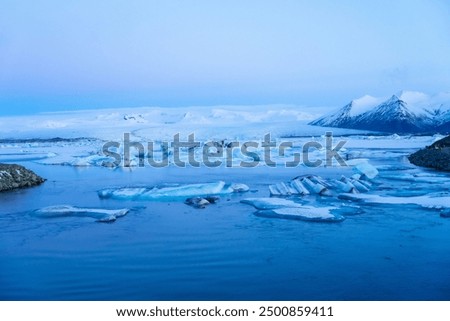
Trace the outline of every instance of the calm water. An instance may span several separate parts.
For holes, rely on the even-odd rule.
[[[252,207],[238,202],[244,197],[268,196],[268,184],[288,180],[303,173],[304,169],[265,168],[249,169],[152,169],[148,168],[128,171],[93,168],[81,169],[59,166],[45,166],[27,162],[22,163],[48,179],[44,185],[30,189],[0,194],[0,298],[6,300],[450,300],[450,219],[441,218],[438,211],[422,209],[412,206],[365,206],[363,214],[348,216],[346,221],[334,224],[316,223],[256,217]],[[204,209],[195,209],[181,203],[100,200],[95,191],[107,187],[135,185],[153,185],[166,182],[177,183],[213,182],[218,180],[247,183],[255,191],[242,195],[234,195]],[[131,207],[134,211],[112,223],[96,223],[92,218],[39,218],[32,215],[31,210],[57,204],[109,208]],[[418,184],[390,181],[379,187],[385,193],[408,189],[421,192],[425,188],[448,191],[448,185]],[[342,169],[315,169],[316,173],[328,178],[341,175]]]

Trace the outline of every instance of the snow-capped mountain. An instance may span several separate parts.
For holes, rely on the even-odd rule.
[[[430,96],[420,92],[404,91],[387,99],[371,97],[367,95],[352,101],[337,111],[317,119],[310,123],[310,125],[329,127],[336,127],[369,130],[385,132],[402,133],[439,132],[446,132],[450,131],[450,93],[442,93],[434,96]]]

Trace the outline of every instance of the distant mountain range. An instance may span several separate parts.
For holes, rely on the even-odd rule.
[[[412,91],[402,91],[401,93],[394,95],[389,98],[378,98],[367,95],[352,101],[335,112],[325,115],[309,123],[311,125],[327,127],[333,127],[357,129],[376,131],[394,133],[417,133],[438,132],[445,133],[450,132],[450,92],[442,93],[436,95],[430,96],[424,93]]]

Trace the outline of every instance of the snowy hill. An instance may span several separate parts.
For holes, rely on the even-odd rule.
[[[319,118],[310,123],[310,125],[329,127],[347,128],[396,133],[410,133],[433,132],[439,131],[446,132],[450,130],[450,93],[443,93],[433,96],[429,96],[421,92],[403,91],[397,95],[393,95],[388,99],[377,98],[369,96],[365,96],[354,100],[337,111]]]

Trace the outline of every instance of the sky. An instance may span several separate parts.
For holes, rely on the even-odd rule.
[[[433,93],[450,90],[450,5],[446,0],[314,1],[291,0],[227,1],[206,0],[162,1],[143,0],[123,1],[32,1],[2,0],[0,11],[0,115],[25,114],[47,111],[144,106],[183,106],[280,104],[339,107],[362,95],[387,96],[404,89]]]

